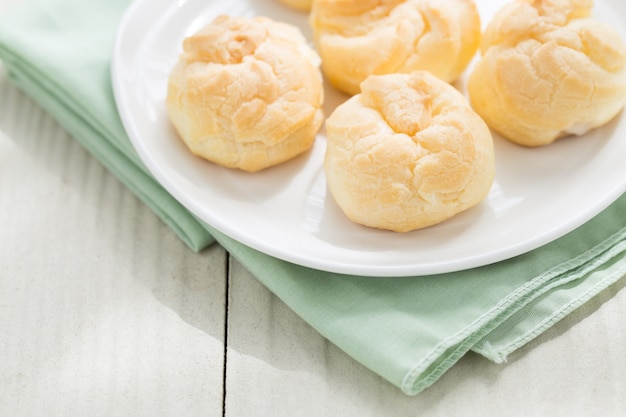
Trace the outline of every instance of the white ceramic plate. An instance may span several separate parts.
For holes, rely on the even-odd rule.
[[[587,221],[619,197],[626,189],[626,121],[621,116],[608,125],[582,137],[561,140],[553,145],[537,149],[525,149],[495,137],[497,161],[495,182],[487,199],[480,205],[436,226],[404,234],[370,229],[351,223],[338,208],[327,191],[322,163],[326,137],[323,130],[311,151],[283,165],[253,174],[222,168],[191,155],[170,126],[164,105],[167,77],[178,56],[183,39],[219,14],[268,16],[298,25],[310,37],[306,14],[290,10],[275,0],[239,0],[224,2],[213,0],[136,0],[128,10],[120,25],[114,53],[112,75],[116,101],[125,127],[141,158],[160,183],[184,205],[200,218],[227,235],[264,253],[298,264],[327,271],[368,276],[400,276],[442,273],[475,267],[510,258],[552,241]],[[605,1],[596,5],[597,16],[617,26],[626,24],[626,7],[617,0]],[[484,22],[505,0],[478,0]],[[327,115],[346,97],[327,87],[325,109]]]

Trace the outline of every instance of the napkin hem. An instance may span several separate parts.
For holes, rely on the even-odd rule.
[[[531,330],[512,342],[499,348],[495,347],[486,341],[483,348],[472,350],[490,359],[497,364],[502,364],[507,362],[508,356],[537,337],[578,308],[611,285],[623,278],[626,273],[626,267],[621,267],[596,284],[587,292],[582,296],[565,305],[554,314],[549,316],[538,325]]]
[[[601,255],[612,251],[614,244],[626,236],[626,227],[583,253],[544,272],[512,292],[493,308],[473,321],[461,331],[442,341],[427,355],[406,374],[401,385],[402,391],[409,395],[415,395],[436,382],[442,374],[458,361],[461,357],[475,346],[480,340],[538,297],[565,284],[579,279],[616,256],[622,253],[624,249],[619,249],[616,255],[603,257]],[[558,321],[555,317],[545,323],[545,327],[537,328],[534,338]],[[611,276],[599,283],[595,291],[598,292],[617,278]],[[509,354],[533,338],[529,338],[517,346],[511,345]],[[476,353],[494,353],[485,348]],[[580,270],[573,274],[565,275],[579,268]],[[445,357],[442,361],[436,362],[436,358]],[[567,312],[573,311],[573,304]],[[618,280],[620,269],[616,272]],[[482,355],[490,359],[489,355]],[[551,280],[555,281],[546,285]],[[591,292],[587,296],[591,298]],[[581,304],[585,301],[580,299]]]
[[[525,332],[521,334],[510,342],[497,347],[493,343],[485,342],[471,349],[497,363],[504,363],[509,355],[537,337],[576,309],[580,307],[602,291],[620,280],[626,273],[626,259],[616,261],[624,264],[610,270],[608,274],[579,296],[566,303]],[[608,263],[626,253],[626,228],[604,241],[602,246],[609,246],[590,267],[586,268],[583,275],[593,274],[597,268]],[[614,240],[618,240],[616,245]]]

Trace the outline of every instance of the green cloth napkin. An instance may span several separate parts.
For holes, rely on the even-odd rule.
[[[133,150],[118,118],[110,84],[109,65],[117,24],[130,0],[37,0],[0,17],[0,56],[11,80],[37,101],[114,174],[142,199],[196,251],[209,244],[213,236],[258,279],[320,333],[357,360],[409,394],[416,394],[433,383],[470,349],[498,363],[505,361],[507,356],[626,274],[626,195],[585,225],[548,245],[510,260],[472,270],[435,276],[391,278],[356,277],[317,271],[275,259],[242,245],[202,224],[166,193],[150,176]]]

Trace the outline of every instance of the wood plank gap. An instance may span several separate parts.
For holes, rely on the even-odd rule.
[[[222,387],[222,417],[226,417],[227,386],[227,363],[228,341],[229,313],[230,284],[231,264],[231,255],[226,251],[225,264],[225,274],[224,317],[223,352],[223,364]]]

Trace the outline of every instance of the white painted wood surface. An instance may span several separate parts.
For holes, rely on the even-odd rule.
[[[152,416],[492,416],[626,416],[626,293],[623,280],[511,357],[506,365],[495,365],[474,354],[467,355],[434,386],[415,397],[409,397],[351,359],[306,324],[217,245],[197,255],[186,248],[167,227],[27,97],[10,85],[0,72],[0,336],[0,416]],[[0,8],[22,0],[0,0]]]
[[[219,245],[199,255],[193,253],[137,199],[32,102],[7,83],[4,77],[0,80],[0,303],[0,416],[98,416],[221,415],[223,374],[226,265],[226,253]]]

